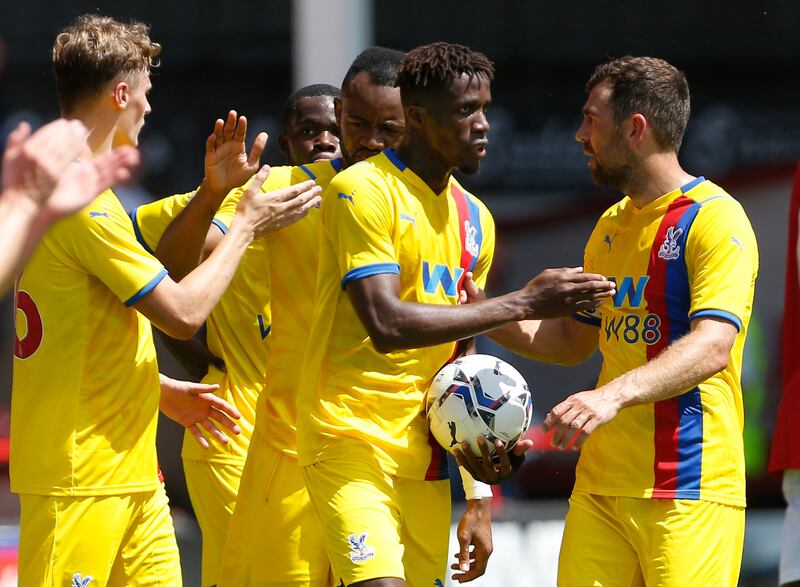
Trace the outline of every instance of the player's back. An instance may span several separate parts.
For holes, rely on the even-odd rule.
[[[11,427],[11,487],[15,492],[56,495],[95,495],[154,490],[158,486],[155,437],[160,390],[158,371],[150,322],[130,306],[157,285],[167,271],[137,244],[128,218],[114,194],[107,190],[79,213],[58,223],[44,238],[22,274],[17,290],[17,317]]]

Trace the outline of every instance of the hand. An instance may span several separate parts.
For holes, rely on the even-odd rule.
[[[525,308],[525,319],[541,319],[568,316],[583,310],[592,311],[601,304],[604,299],[612,296],[615,292],[616,284],[600,275],[584,273],[582,267],[574,268],[547,269],[527,283],[519,293],[523,296],[523,304]]]
[[[459,292],[458,304],[466,304],[487,299],[485,292],[475,283],[472,272],[468,271],[465,275],[464,280],[462,284],[462,288]]]
[[[597,389],[574,394],[554,407],[547,415],[543,424],[543,428],[545,432],[555,429],[551,442],[552,446],[564,450],[571,446],[572,450],[580,450],[588,437],[595,429],[613,419],[621,408],[619,401],[607,388],[602,387]]]
[[[238,205],[234,221],[245,222],[252,227],[255,237],[264,236],[275,232],[305,217],[312,208],[319,205],[321,201],[321,188],[311,180],[299,183],[283,189],[265,193],[261,193],[261,188],[269,173],[269,167],[265,165],[259,171],[244,191]]]
[[[460,548],[455,556],[458,562],[452,565],[451,570],[459,571],[451,577],[460,583],[467,582],[483,575],[493,549],[491,525],[491,498],[485,498],[467,501],[467,509],[459,521],[457,529],[457,536]]]
[[[220,387],[216,385],[208,385],[175,380],[160,374],[161,386],[160,409],[166,416],[187,428],[203,448],[209,448],[209,443],[199,430],[199,426],[203,427],[222,443],[227,443],[230,439],[216,426],[219,424],[235,435],[240,433],[240,427],[230,418],[239,419],[241,416],[237,409],[212,393]]]
[[[237,113],[232,110],[228,113],[226,120],[216,119],[214,131],[209,135],[206,142],[205,169],[205,180],[209,188],[215,193],[225,195],[234,188],[244,185],[247,180],[256,173],[259,167],[259,162],[267,141],[267,134],[262,132],[257,135],[251,148],[249,156],[246,152],[247,119],[243,116],[237,117]]]
[[[464,441],[453,449],[453,454],[460,466],[465,468],[475,480],[490,484],[498,484],[506,479],[521,466],[525,454],[533,445],[532,440],[524,439],[517,442],[511,451],[511,456],[505,449],[504,443],[498,439],[494,440],[494,451],[497,457],[493,457],[487,440],[483,435],[476,439],[481,454],[480,458],[475,455],[468,442]]]
[[[131,147],[123,147],[106,154],[82,161],[75,162],[88,148],[86,143],[87,129],[80,121],[59,119],[44,126],[31,136],[31,127],[24,121],[9,135],[3,161],[3,192],[13,194],[30,199],[52,221],[77,211],[89,204],[99,193],[116,183],[127,180],[139,160],[138,152]]]

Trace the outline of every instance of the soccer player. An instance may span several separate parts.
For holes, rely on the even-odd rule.
[[[782,332],[782,396],[778,411],[772,442],[769,464],[769,471],[782,474],[782,489],[787,505],[783,525],[779,569],[779,584],[786,587],[800,587],[800,428],[794,423],[800,411],[800,371],[797,360],[798,348],[797,326],[800,322],[800,233],[800,166],[798,166],[794,181],[789,212],[789,228],[787,254],[784,310]]]
[[[430,437],[424,413],[423,393],[429,381],[456,350],[455,342],[524,316],[568,315],[577,307],[593,307],[593,301],[611,293],[614,285],[600,277],[571,270],[550,270],[530,282],[522,290],[475,305],[457,305],[460,281],[467,269],[475,272],[477,282],[484,282],[492,260],[495,228],[488,209],[451,176],[455,169],[474,174],[486,153],[492,64],[486,57],[463,46],[437,43],[412,50],[403,60],[396,75],[405,117],[405,134],[400,144],[337,174],[325,192],[321,212],[320,256],[313,318],[298,393],[297,451],[310,499],[322,527],[324,543],[336,584],[369,587],[442,584],[446,566],[450,517],[450,493],[444,452]],[[483,573],[492,542],[475,540],[476,549],[461,558],[458,580],[467,581]],[[470,500],[465,516],[487,531],[489,500]]]
[[[160,263],[136,242],[132,226],[116,196],[108,189],[80,212],[54,226],[33,255],[20,279],[17,294],[18,323],[12,396],[11,489],[20,494],[21,520],[19,579],[22,584],[181,585],[177,545],[156,460],[155,439],[158,408],[191,429],[203,443],[198,426],[223,439],[213,420],[236,430],[222,409],[237,417],[236,411],[207,391],[213,388],[159,378],[150,322],[174,336],[189,337],[203,323],[225,289],[251,240],[299,218],[318,201],[312,191],[300,193],[289,205],[256,195],[268,171],[263,167],[242,199],[236,219],[215,253],[179,283],[172,280]],[[109,17],[86,15],[58,34],[53,51],[53,66],[63,116],[80,120],[90,131],[88,142],[93,156],[102,156],[121,144],[135,146],[147,112],[150,71],[160,50],[141,23],[121,23]],[[244,124],[225,124],[220,119],[207,143],[205,191],[227,191],[255,172],[265,137],[257,140],[248,158],[244,145]]]
[[[4,250],[0,263],[0,295],[4,292],[48,228],[56,221],[79,210],[110,185],[129,178],[132,167],[138,163],[138,153],[130,147],[122,147],[82,165],[71,165],[87,149],[86,140],[87,130],[80,122],[59,119],[44,126],[31,136],[31,126],[22,121],[8,137],[2,167],[2,186],[0,196],[0,249]]]
[[[573,364],[588,358],[598,346],[604,360],[596,389],[573,394],[551,410],[544,422],[545,431],[553,430],[553,446],[581,451],[559,559],[559,585],[729,586],[737,584],[743,547],[745,492],[741,364],[758,266],[757,242],[743,207],[718,185],[684,171],[676,158],[690,113],[689,87],[684,74],[662,59],[626,56],[599,66],[588,81],[582,123],[576,135],[589,159],[588,167],[596,184],[619,189],[625,196],[601,216],[585,248],[585,269],[613,276],[618,292],[595,312],[578,312],[573,318],[515,323],[500,328],[490,336],[516,352],[547,362]]]
[[[269,240],[266,257],[271,291],[272,330],[269,339],[266,388],[259,398],[255,428],[235,509],[229,530],[219,577],[219,587],[250,585],[297,585],[325,587],[329,584],[330,566],[322,541],[321,529],[309,502],[296,453],[297,388],[298,372],[309,339],[318,261],[319,212],[313,211],[306,218]],[[275,189],[313,177],[320,187],[326,187],[339,170],[398,144],[404,129],[403,113],[398,89],[394,87],[397,67],[405,54],[391,49],[372,46],[358,55],[344,77],[341,98],[335,101],[337,117],[340,124],[343,158],[292,167],[273,168],[262,189]],[[235,206],[235,199],[229,199],[222,208]],[[267,555],[271,563],[263,564]]]
[[[283,119],[283,130],[278,137],[278,145],[290,165],[297,165],[338,158],[341,154],[339,148],[339,128],[335,114],[334,101],[341,98],[341,89],[327,84],[314,84],[299,89],[290,94],[285,107]]]

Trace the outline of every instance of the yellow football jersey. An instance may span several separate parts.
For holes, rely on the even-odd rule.
[[[110,190],[103,193],[82,211],[58,223],[46,234],[25,269],[18,284],[16,298],[16,333],[11,425],[11,489],[18,493],[70,496],[106,495],[156,490],[159,486],[155,441],[160,389],[157,363],[150,322],[130,306],[153,289],[168,272],[136,242],[130,221],[116,196]]]
[[[238,423],[241,429],[241,435],[229,435],[230,441],[223,445],[201,428],[210,445],[208,449],[201,448],[188,431],[185,431],[182,456],[187,459],[220,462],[242,461],[246,456],[253,429],[256,401],[263,388],[267,357],[267,339],[271,328],[270,315],[268,273],[266,269],[264,239],[257,239],[246,250],[228,288],[207,320],[207,343],[211,352],[225,361],[226,373],[212,366],[202,382],[221,385],[216,394],[237,407],[242,416]],[[186,207],[193,193],[175,195],[136,208],[131,214],[136,233],[146,247],[154,250],[171,221]],[[238,203],[239,192],[235,189],[222,204],[212,223],[226,233]]]
[[[301,465],[352,453],[354,447],[369,446],[386,473],[413,479],[439,479],[447,476],[447,464],[442,450],[429,434],[424,411],[424,394],[431,379],[455,351],[455,343],[381,354],[375,350],[345,291],[349,281],[379,274],[399,274],[401,301],[448,305],[457,304],[459,286],[466,270],[473,270],[477,284],[484,286],[494,253],[494,222],[486,207],[451,178],[443,193],[436,194],[390,150],[344,170],[334,178],[323,196],[318,273],[314,315],[299,388],[298,453]]]
[[[692,319],[707,316],[731,321],[739,330],[727,368],[682,395],[660,402],[629,407],[589,436],[579,460],[575,489],[595,494],[643,498],[700,499],[741,507],[745,505],[742,392],[740,383],[743,348],[751,311],[758,262],[757,242],[749,221],[740,204],[713,182],[699,178],[680,188],[664,195],[639,210],[628,197],[611,207],[599,220],[585,248],[585,270],[610,276],[617,282],[617,294],[593,315],[579,314],[575,318],[599,326],[599,347],[604,359],[598,386],[650,361],[674,341],[689,332]]]

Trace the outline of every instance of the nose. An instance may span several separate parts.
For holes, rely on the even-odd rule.
[[[588,142],[588,122],[584,119],[575,134],[575,140],[580,143],[584,143]]]
[[[386,143],[386,138],[379,128],[371,128],[361,136],[361,144],[368,149],[376,151],[383,150]]]
[[[487,133],[490,129],[490,124],[487,117],[486,113],[482,111],[478,115],[475,120],[474,127],[473,127],[475,131],[483,134]]]
[[[339,140],[337,136],[331,132],[327,131],[324,131],[318,135],[315,142],[315,148],[319,151],[334,151],[338,148]]]

